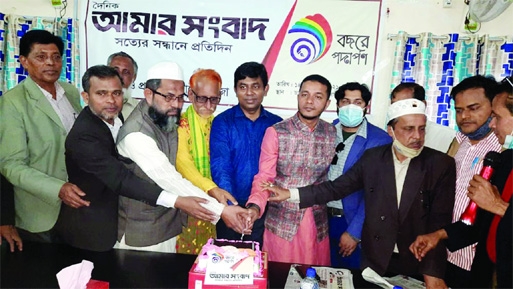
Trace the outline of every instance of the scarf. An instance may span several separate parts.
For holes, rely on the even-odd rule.
[[[209,148],[210,131],[211,131],[213,116],[211,116],[207,119],[203,118],[196,113],[192,105],[186,109],[185,116],[188,121],[188,130],[190,138],[188,142],[189,147],[189,151],[199,172],[205,177],[211,179]]]

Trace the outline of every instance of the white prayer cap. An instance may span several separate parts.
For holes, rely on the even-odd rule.
[[[399,117],[406,115],[416,114],[420,114],[425,115],[425,104],[421,101],[416,99],[410,98],[412,99],[406,99],[395,102],[391,104],[388,110],[387,116],[388,122]]]
[[[163,61],[165,62],[160,62],[152,66],[148,71],[147,76],[147,80],[154,79],[166,79],[183,81],[183,73],[181,67],[177,63],[169,61]]]

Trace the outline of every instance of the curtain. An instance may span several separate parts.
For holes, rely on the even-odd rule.
[[[15,15],[7,15],[0,12],[0,95],[2,95],[8,90],[15,86],[27,76],[27,72],[24,70],[19,61],[19,42],[21,37],[28,31],[34,29],[44,29],[62,38],[64,42],[63,63],[63,68],[61,72],[60,80],[75,84],[78,88],[79,80],[79,66],[78,27],[77,22],[70,18],[47,18],[37,17],[31,18]]]
[[[415,82],[425,87],[427,104],[426,113],[429,120],[457,129],[455,118],[454,106],[451,102],[450,94],[451,88],[465,78],[476,75],[494,76],[498,82],[505,77],[513,74],[513,36],[494,36],[473,34],[469,35],[452,34],[444,35],[433,35],[429,32],[416,35],[409,35],[405,32],[399,32],[397,36],[388,36],[395,40],[395,51],[393,57],[393,63],[391,89],[403,82]]]

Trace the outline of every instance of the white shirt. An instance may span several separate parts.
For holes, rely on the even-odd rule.
[[[117,136],[122,125],[122,123],[118,116],[114,120],[114,124],[112,125],[102,119],[102,121],[106,124],[110,131],[112,135],[114,140],[118,139],[117,138]]]
[[[210,202],[200,204],[205,208],[216,214],[216,219],[211,223],[216,224],[219,219],[224,208],[224,205],[220,203],[215,199],[211,197],[184,178],[177,172],[175,168],[169,161],[167,157],[158,147],[155,141],[150,137],[140,132],[135,132],[127,135],[119,142],[117,146],[119,153],[135,162],[141,169],[150,178],[159,186],[170,194],[161,194],[156,203],[164,202],[170,205],[170,207],[174,207],[177,197],[181,196],[184,197],[193,196],[206,199]]]
[[[56,99],[53,99],[53,95],[38,85],[39,88],[50,103],[52,107],[56,113],[59,117],[67,133],[71,130],[72,127],[77,116],[77,112],[74,109],[69,101],[65,96],[65,92],[61,85],[57,82],[55,82],[56,94]]]
[[[397,204],[398,210],[400,206],[400,205],[405,178],[411,161],[411,158],[406,158],[403,162],[399,161],[396,155],[396,153],[392,146],[393,159],[395,176],[396,186]],[[399,251],[397,245],[395,243],[393,252],[398,253],[399,253]]]

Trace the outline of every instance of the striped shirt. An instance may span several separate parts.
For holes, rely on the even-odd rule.
[[[491,133],[476,144],[472,145],[467,137],[460,132],[456,133],[456,139],[460,145],[455,157],[457,177],[456,180],[456,192],[452,223],[457,222],[468,205],[470,200],[467,196],[469,183],[475,174],[479,174],[483,164],[483,159],[489,151],[501,152],[501,146],[495,134]],[[454,252],[448,252],[448,261],[453,264],[465,270],[470,271],[477,243],[471,245]]]

